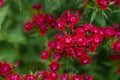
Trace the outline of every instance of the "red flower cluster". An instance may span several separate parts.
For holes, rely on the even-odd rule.
[[[73,13],[72,15],[68,9],[67,11],[60,16],[61,17],[57,19],[56,24],[57,24],[56,28],[61,31],[65,29],[63,28],[67,28],[68,26],[69,29],[73,29],[75,24],[79,23],[81,16],[80,18],[81,13],[79,11],[75,11],[74,15]]]
[[[32,74],[28,74],[24,75],[23,79],[22,78],[22,76],[21,75],[17,73],[14,73],[6,77],[6,80],[32,80],[37,80],[37,77],[36,76]]]
[[[40,80],[38,79],[43,80],[60,80],[58,79],[63,80],[69,80],[67,79],[76,80],[84,80],[82,79],[87,80],[94,80],[94,77],[93,76],[84,74],[80,75],[74,75],[70,73],[67,73],[59,75],[56,71],[60,68],[60,64],[57,62],[56,61],[52,62],[49,66],[50,68],[50,72],[46,71],[39,72],[39,71],[34,74],[26,74],[23,76],[18,73],[14,72],[15,73],[11,73],[12,69],[11,67],[12,67],[8,62],[2,63],[4,62],[0,62],[0,75],[7,77],[4,79],[6,80]],[[1,68],[2,65],[3,68]]]
[[[96,4],[100,6],[101,9],[106,10],[109,4],[110,4],[110,0],[96,0]]]
[[[50,52],[53,52],[54,58],[56,60],[60,59],[63,55],[64,56],[70,57],[71,56],[75,58],[79,58],[80,59],[80,63],[83,64],[88,64],[92,62],[92,60],[90,56],[89,57],[87,51],[89,50],[91,52],[95,52],[98,45],[99,46],[102,42],[104,37],[109,38],[113,37],[113,36],[115,33],[113,28],[111,27],[107,27],[103,29],[104,28],[98,28],[94,25],[90,24],[88,24],[87,23],[82,26],[76,26],[76,28],[73,28],[71,33],[69,34],[68,35],[66,31],[66,34],[58,34],[54,36],[55,40],[48,42],[49,51],[48,49],[46,52],[46,50],[42,53],[41,58],[45,60],[47,60],[50,54]],[[43,57],[44,55],[44,59]]]
[[[24,27],[26,31],[27,32],[31,32],[29,31],[33,30],[33,26],[35,29],[39,29],[39,32],[43,35],[45,35],[47,30],[49,29],[47,28],[54,28],[56,24],[54,18],[51,14],[43,13],[45,14],[38,13],[33,16],[33,21],[32,22],[28,20],[25,22]],[[33,8],[37,10],[41,10],[42,8],[43,7],[39,4],[35,4],[34,3]]]
[[[12,66],[7,62],[3,62],[5,63],[1,62],[0,63],[0,75],[3,76],[7,76],[12,70]]]
[[[93,76],[84,74],[80,75],[74,75],[70,73],[66,73],[64,74],[58,75],[58,73],[54,72],[50,72],[45,71],[41,72],[37,72],[36,74],[38,78],[39,76],[41,80],[59,80],[57,79],[64,80],[70,80],[68,79],[73,80],[84,80],[82,79],[87,80],[94,80],[94,77]]]

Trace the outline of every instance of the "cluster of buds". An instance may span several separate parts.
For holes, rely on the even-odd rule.
[[[24,25],[25,31],[28,32],[29,32],[34,29],[39,29],[39,33],[43,35],[45,35],[49,27],[50,28],[54,28],[56,24],[54,18],[51,14],[45,13],[42,12],[42,6],[39,4],[34,4],[32,8],[36,10],[37,12],[38,13],[33,16],[33,21],[27,20],[26,21]]]

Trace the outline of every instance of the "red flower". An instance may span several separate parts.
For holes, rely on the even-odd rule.
[[[92,30],[95,26],[91,24],[85,23],[84,26],[84,30],[86,31],[90,31],[88,30],[92,31]]]
[[[27,20],[24,25],[25,30],[26,32],[30,32],[31,31],[33,26],[33,22],[31,22],[28,20]]]
[[[66,24],[66,21],[59,18],[57,21],[57,25],[56,28],[61,31],[65,28]]]
[[[104,30],[104,34],[106,38],[109,38],[115,35],[115,30],[111,27],[106,27]]]
[[[63,51],[64,46],[61,41],[57,41],[57,43],[56,50],[60,53],[64,52]]]
[[[89,46],[88,48],[90,51],[90,52],[94,53],[92,52],[96,52],[96,46]]]
[[[41,10],[42,8],[41,4],[36,3],[31,7],[37,10]]]
[[[84,55],[87,55],[87,52],[85,52],[85,48],[74,48],[75,53],[77,57],[78,58],[79,58]]]
[[[41,14],[37,14],[33,17],[34,19],[34,21],[37,26],[40,26],[44,24],[44,16]]]
[[[74,25],[75,24],[76,24],[81,20],[78,18],[79,17],[74,14],[70,14],[67,19],[69,23]]]
[[[13,73],[12,75],[6,77],[6,80],[22,80],[22,79],[21,75],[17,73]]]
[[[91,36],[90,41],[91,41],[93,46],[99,46],[102,41],[103,38],[102,37],[100,34],[95,34]]]
[[[81,35],[82,36],[86,35],[86,33],[83,27],[81,26],[79,26],[75,31],[76,35]]]
[[[48,75],[50,80],[58,80],[58,74],[55,72],[50,72],[49,75]]]
[[[49,41],[48,44],[49,49],[55,49],[56,47],[56,42],[54,41]]]
[[[47,28],[46,24],[42,24],[40,28],[40,32],[39,30],[40,34],[45,35],[47,31],[48,27]]]
[[[59,70],[60,66],[60,64],[58,62],[54,61],[55,62],[51,62],[51,64],[49,66],[50,70],[54,72]]]
[[[92,58],[91,57],[87,55],[84,55],[80,57],[80,63],[84,65],[89,64],[92,62]]]
[[[57,61],[63,56],[59,53],[54,53],[54,59]]]
[[[41,55],[41,57],[43,60],[47,60],[50,54],[51,53],[47,50],[44,50]]]
[[[106,10],[109,4],[110,4],[110,0],[96,0],[96,4],[99,5],[102,10]]]
[[[4,0],[0,0],[0,7],[4,6]]]
[[[61,80],[68,80],[69,76],[69,74],[63,74],[60,76]]]
[[[85,36],[77,35],[76,38],[76,43],[80,46],[85,46],[87,42],[87,40]]]
[[[92,75],[88,76],[87,76],[86,80],[94,80],[94,76],[90,76]]]
[[[50,14],[45,14],[45,16],[44,16],[46,21],[49,22],[53,22],[54,21],[54,17]]]
[[[11,65],[7,62],[3,63],[0,63],[0,75],[5,76],[7,76],[12,70],[12,69]]]
[[[77,58],[75,51],[73,48],[66,48],[66,52],[67,52],[66,56],[68,57],[73,56],[71,57]]]
[[[82,80],[81,76],[77,75],[76,75],[72,77],[71,80]]]
[[[37,80],[35,76],[31,74],[27,74],[24,76],[24,80]]]
[[[118,40],[112,44],[112,48],[116,51],[120,51],[120,40]]]
[[[61,40],[63,45],[67,47],[72,47],[72,46],[74,43],[74,37],[71,35],[66,35],[68,36],[64,36]]]

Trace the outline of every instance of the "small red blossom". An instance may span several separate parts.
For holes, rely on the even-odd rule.
[[[61,80],[68,80],[69,76],[69,74],[65,73],[67,74],[63,74],[60,76]]]
[[[50,72],[48,76],[50,80],[58,80],[58,74],[55,72]]]
[[[31,7],[37,10],[41,10],[42,9],[42,5],[37,3],[36,3]]]
[[[79,17],[74,14],[70,14],[67,19],[69,23],[74,25],[75,24],[76,24],[81,20],[78,18]]]
[[[61,40],[63,45],[67,47],[71,47],[74,43],[74,37],[71,35],[68,35],[64,36]]]
[[[31,22],[28,20],[27,20],[24,25],[24,28],[26,32],[30,32],[32,30],[33,26],[33,22]]]
[[[38,26],[42,26],[44,23],[44,16],[41,14],[36,14],[35,16],[34,14],[33,20],[34,18],[34,23]]]
[[[92,31],[92,30],[95,26],[91,24],[85,23],[84,26],[84,30],[87,31]]]
[[[50,70],[53,72],[58,71],[60,67],[60,66],[59,62],[55,61],[51,62],[51,64],[49,66]]]
[[[22,80],[22,79],[21,75],[17,73],[13,73],[13,74],[6,77],[6,80]]]
[[[116,51],[120,51],[120,40],[118,40],[112,44],[112,48]]]
[[[24,77],[24,80],[37,80],[37,79],[34,75],[30,74],[26,74]]]
[[[49,41],[48,44],[49,49],[51,49],[51,50],[56,48],[56,42],[54,41]]]
[[[82,36],[86,35],[86,33],[83,27],[84,26],[79,26],[78,29],[77,27],[75,31],[76,35],[81,35]]]
[[[77,75],[76,75],[72,77],[71,80],[82,80],[81,76]]]
[[[85,52],[85,48],[74,48],[75,53],[77,57],[78,58],[79,58],[84,55],[87,55],[87,52]]]
[[[12,70],[12,66],[7,62],[3,63],[0,63],[1,67],[0,65],[0,75],[5,76],[7,76]]]
[[[99,5],[102,10],[106,10],[108,7],[110,3],[110,0],[96,0],[96,4]]]
[[[87,55],[84,55],[80,57],[80,63],[84,65],[89,64],[92,62],[92,58],[91,57]]]
[[[77,35],[76,38],[76,43],[80,46],[85,46],[87,42],[87,40],[85,36]]]
[[[66,21],[62,19],[59,18],[57,21],[57,25],[56,28],[61,31],[64,30],[64,29],[66,25]]]
[[[44,50],[41,55],[41,59],[46,60],[47,60],[50,54],[51,53],[47,50]]]
[[[95,34],[91,36],[90,41],[91,41],[93,46],[99,46],[102,41],[103,38],[102,37],[100,34]]]
[[[115,31],[111,26],[110,28],[109,26],[104,29],[104,34],[105,38],[108,38],[106,39],[110,38],[115,35]]]

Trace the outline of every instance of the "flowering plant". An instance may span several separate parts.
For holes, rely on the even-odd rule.
[[[2,12],[1,14],[3,18],[0,21],[1,30],[0,39],[1,42],[0,47],[2,46],[3,49],[0,52],[2,52],[0,59],[0,80],[119,80],[120,70],[120,41],[120,21],[119,17],[120,9],[119,11],[120,5],[120,0],[76,0],[76,2],[73,0],[69,1],[51,0],[35,0],[39,2],[36,2],[33,0],[30,1],[32,2],[20,0],[18,3],[16,0],[10,1],[4,0],[0,0],[0,8]],[[8,27],[11,26],[13,27]]]

